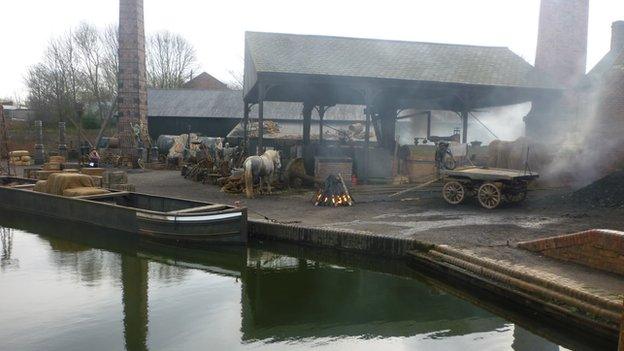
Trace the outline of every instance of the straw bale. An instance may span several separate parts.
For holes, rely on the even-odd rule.
[[[63,156],[50,156],[49,158],[49,162],[52,163],[56,163],[60,164],[65,163],[66,160],[65,159]]]
[[[14,150],[16,151],[11,151],[8,156],[15,157],[29,156],[29,151],[23,150]]]
[[[96,195],[109,193],[109,191],[107,190],[95,187],[76,187],[78,188],[65,189],[63,192],[63,196],[70,197]]]
[[[39,170],[41,171],[37,171],[36,174],[37,179],[42,180],[47,180],[50,175],[55,173],[59,173],[61,171],[57,171]]]
[[[103,168],[82,168],[80,172],[83,174],[89,175],[92,176],[102,176],[105,171],[105,169]]]
[[[93,181],[90,176],[76,173],[54,173],[49,176],[47,182],[47,192],[51,194],[58,195],[63,195],[63,192],[68,189],[83,187],[93,187],[94,185]]]
[[[41,192],[43,193],[47,192],[47,181],[43,180],[38,180],[40,181],[37,181],[33,189],[33,191],[37,192]]]
[[[48,162],[43,165],[43,170],[61,170],[61,165],[60,163],[56,163]]]

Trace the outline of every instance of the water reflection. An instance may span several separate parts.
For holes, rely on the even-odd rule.
[[[0,269],[4,270],[10,267],[18,268],[19,264],[19,260],[12,258],[13,236],[13,228],[8,228],[0,227],[0,242],[2,250],[0,256]]]
[[[123,333],[126,350],[147,350],[150,346],[150,312],[155,307],[150,305],[150,281],[172,286],[191,280],[191,271],[196,270],[236,280],[240,290],[240,333],[235,341],[239,346],[265,344],[274,345],[314,339],[332,340],[351,337],[361,340],[376,340],[380,338],[408,338],[417,336],[434,341],[469,335],[484,335],[509,333],[513,327],[513,342],[511,346],[515,351],[536,350],[559,350],[558,346],[480,308],[413,279],[366,270],[347,268],[303,257],[293,257],[259,248],[181,249],[154,243],[127,239],[125,234],[99,233],[97,229],[89,229],[91,235],[84,235],[84,228],[67,226],[63,227],[63,237],[58,236],[58,232],[29,221],[20,223],[22,229],[43,234],[50,247],[51,260],[60,271],[69,270],[83,282],[92,285],[111,279],[120,282],[123,319]],[[2,261],[11,260],[12,237],[3,235],[12,231],[2,230]],[[176,319],[185,320],[186,315],[171,317],[171,324]],[[221,318],[216,314],[209,318]]]

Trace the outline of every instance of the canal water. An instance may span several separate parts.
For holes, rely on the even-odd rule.
[[[538,350],[565,350],[561,346],[421,280],[368,268],[330,263],[322,259],[306,257],[306,250],[277,248],[260,244],[250,248],[175,249],[164,245],[129,240],[123,235],[33,219],[24,220],[13,217],[0,220],[0,350],[318,350]]]

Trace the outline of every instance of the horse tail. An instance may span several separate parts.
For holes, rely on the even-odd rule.
[[[252,198],[253,196],[253,177],[252,166],[252,162],[248,161],[244,161],[244,172],[245,186],[245,190],[247,198]]]

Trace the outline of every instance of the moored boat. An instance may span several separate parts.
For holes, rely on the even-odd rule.
[[[242,243],[247,242],[247,209],[240,207],[144,194],[134,192],[114,191],[104,194],[68,197],[33,191],[36,181],[31,179],[2,176],[0,180],[0,208],[30,213],[40,216],[90,224],[159,239],[177,242]]]

